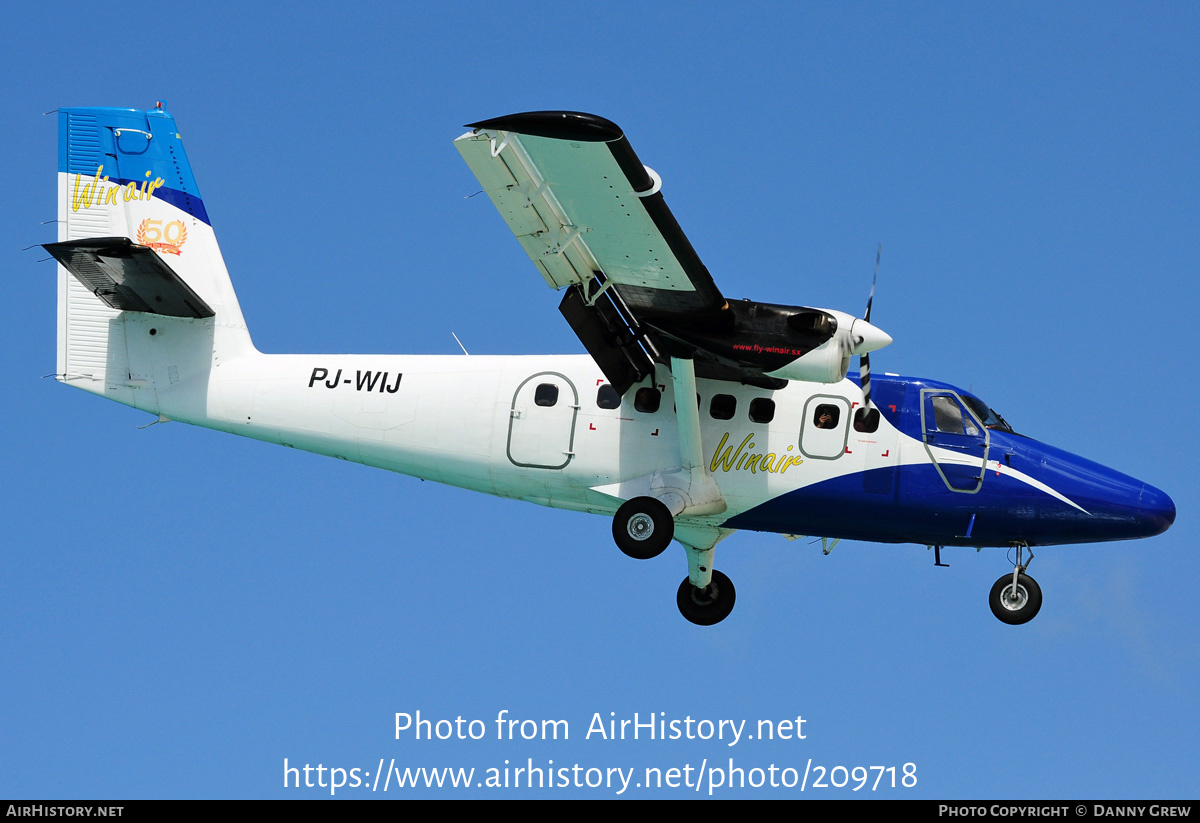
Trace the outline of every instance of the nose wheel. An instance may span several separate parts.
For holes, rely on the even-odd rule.
[[[1033,619],[1037,614],[1042,604],[1042,593],[1038,584],[1032,577],[1018,572],[1015,576],[1008,573],[995,582],[990,592],[989,601],[993,614],[1002,622],[1013,625],[1023,624]]]
[[[1017,557],[1013,572],[998,579],[992,588],[989,597],[989,603],[993,613],[1000,621],[1012,625],[1020,625],[1028,622],[1036,616],[1042,606],[1042,593],[1040,587],[1033,578],[1025,574],[1028,564],[1021,562],[1023,550],[1029,547],[1022,545],[1016,545]],[[1029,561],[1033,559],[1031,548]]]
[[[1036,581],[1025,573],[1029,564],[1033,559],[1032,547],[1024,542],[1012,544],[1016,551],[1016,559],[1013,572],[1005,575],[996,581],[989,594],[989,605],[995,617],[1006,624],[1017,625],[1027,623],[1036,616],[1042,606],[1042,592]],[[1022,562],[1025,550],[1029,550],[1029,562]]]

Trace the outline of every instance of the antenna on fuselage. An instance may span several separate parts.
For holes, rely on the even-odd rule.
[[[465,347],[454,332],[452,330],[452,335],[462,350],[465,355],[469,356],[469,352],[465,348]]]

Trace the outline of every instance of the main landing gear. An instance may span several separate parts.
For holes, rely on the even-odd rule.
[[[673,539],[674,523],[671,513],[663,503],[656,499],[643,496],[628,500],[618,509],[612,524],[613,537],[619,549],[625,554],[635,559],[650,559],[662,553]]]
[[[679,539],[688,554],[689,576],[682,581],[677,592],[677,605],[684,618],[697,625],[707,626],[717,624],[732,612],[736,596],[734,586],[726,575],[712,568],[713,547],[720,538],[719,530],[708,528],[711,533],[691,527],[684,527]],[[614,540],[622,552],[628,556],[643,560],[659,556],[676,535],[675,522],[670,510],[661,500],[641,495],[623,503],[614,517],[612,528]]]
[[[711,581],[705,588],[699,588],[693,585],[689,577],[683,580],[677,592],[677,605],[682,615],[689,621],[695,624],[704,626],[713,625],[721,621],[731,613],[735,603],[736,594],[733,584],[726,575],[714,569],[711,573]]]
[[[1013,625],[1026,624],[1036,616],[1042,605],[1042,593],[1036,581],[1024,573],[1028,565],[1021,562],[1023,546],[1017,546],[1017,558],[1013,573],[1004,575],[993,585],[989,597],[989,604],[994,615],[1002,622]],[[1030,551],[1030,561],[1034,557]]]

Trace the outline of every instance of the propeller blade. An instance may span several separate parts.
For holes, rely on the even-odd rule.
[[[863,352],[860,356],[860,379],[863,396],[863,407],[868,410],[872,409],[871,402],[869,354],[869,350]],[[871,290],[869,296],[864,320],[869,324],[882,250],[882,242],[878,243],[877,252]]]
[[[866,311],[864,318],[869,324],[870,321],[871,311],[881,257],[882,245],[880,241],[877,248],[877,253],[871,290],[869,296]]]
[[[872,408],[871,401],[869,354],[865,352],[860,358],[860,378],[863,396],[863,407],[868,410]]]

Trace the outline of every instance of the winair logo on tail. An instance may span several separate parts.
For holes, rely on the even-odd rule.
[[[785,454],[758,454],[751,452],[755,447],[753,440],[753,434],[747,435],[735,450],[731,445],[727,445],[730,433],[726,432],[721,439],[710,462],[710,472],[749,471],[753,473],[765,472],[783,474],[791,465],[798,465],[804,462],[804,458]],[[794,447],[789,445],[786,451],[791,451]]]
[[[123,185],[118,183],[108,185],[109,177],[103,174],[103,165],[99,165],[94,178],[82,185],[82,175],[76,173],[72,191],[72,211],[77,212],[81,209],[117,205],[120,200],[126,202],[151,199],[155,190],[164,186],[165,182],[160,176],[150,180],[151,170],[145,173],[146,180],[139,183],[131,181]]]

